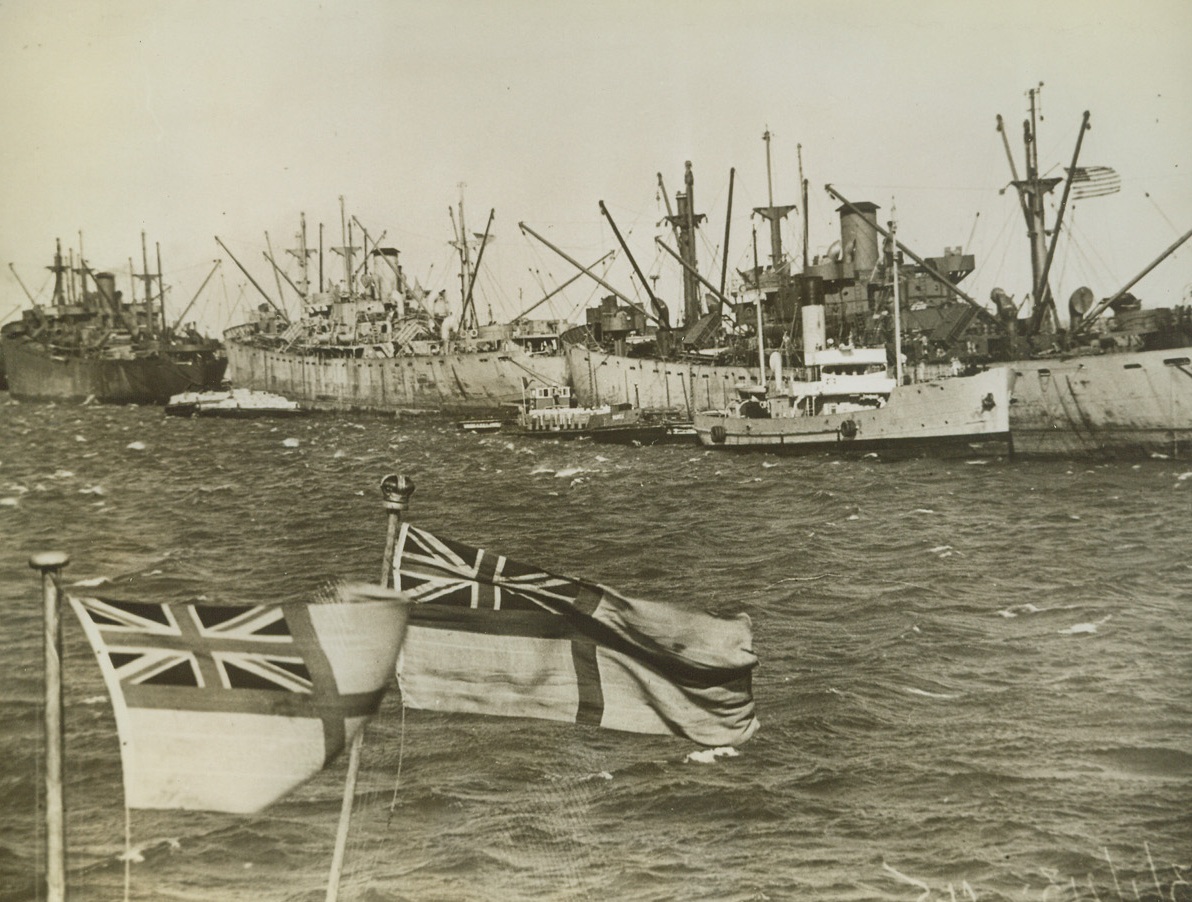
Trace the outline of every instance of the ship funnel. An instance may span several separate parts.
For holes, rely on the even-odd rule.
[[[844,205],[838,208],[841,234],[841,259],[845,273],[862,274],[867,277],[873,270],[879,260],[878,235],[876,227],[876,213],[879,207],[871,202],[859,202],[850,206]]]
[[[96,272],[93,276],[101,303],[106,309],[113,313],[118,312],[117,292],[115,287],[116,281],[114,274],[109,272]]]
[[[809,366],[813,365],[817,352],[824,349],[826,332],[825,319],[825,308],[821,305],[807,305],[802,308],[802,318],[804,363]]]
[[[370,254],[373,258],[371,269],[374,276],[380,299],[388,302],[399,289],[399,253],[397,249],[392,247],[381,247],[373,249]]]

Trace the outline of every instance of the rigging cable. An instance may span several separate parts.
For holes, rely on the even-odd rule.
[[[388,810],[386,828],[391,826],[393,815],[397,805],[398,793],[401,786],[402,769],[404,758],[404,750],[406,734],[406,706],[403,699],[401,707],[398,760],[391,801]]]
[[[1144,195],[1151,203],[1159,214],[1170,227],[1174,236],[1180,235],[1180,230],[1159,206],[1150,193],[1144,191]]]

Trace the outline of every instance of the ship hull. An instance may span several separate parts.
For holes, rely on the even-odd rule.
[[[742,366],[726,366],[611,354],[579,345],[567,347],[567,363],[573,390],[581,406],[598,406],[604,404],[626,403],[644,410],[667,411],[690,416],[696,411],[726,407],[736,398],[736,384],[756,377],[757,370]]]
[[[526,380],[551,385],[567,384],[567,369],[564,357],[530,355],[519,349],[482,352],[366,357],[334,356],[306,350],[279,350],[253,344],[234,329],[224,334],[231,381],[239,387],[276,393],[316,409],[389,411],[404,410],[443,411],[471,415],[495,413],[521,402]]]
[[[1068,457],[1119,458],[1155,455],[1192,459],[1192,346],[1168,350],[1118,352],[1057,360],[1022,360],[1003,365],[1011,370],[1010,429],[1016,456],[1062,458]],[[735,397],[734,385],[756,379],[756,369],[671,362],[609,354],[573,345],[568,350],[569,367],[578,402],[586,405],[624,401],[646,408],[677,413],[726,408]],[[830,437],[822,439],[819,449],[832,448],[836,442]]]
[[[764,418],[750,418],[713,411],[696,414],[694,421],[697,438],[701,444],[712,449],[765,451],[789,454],[832,453],[856,455],[874,452],[915,455],[968,456],[1013,452],[1010,421],[1010,370],[1002,366],[977,375],[894,387],[885,407],[823,415]]]
[[[623,426],[606,426],[593,429],[591,433],[594,442],[601,444],[613,444],[631,446],[677,445],[694,445],[698,444],[693,426],[689,423],[643,423]]]
[[[1114,353],[1057,360],[1017,361],[1010,365],[1013,375],[1011,410],[1011,425],[1016,455],[1047,457],[1089,456],[1120,457],[1155,455],[1192,458],[1192,346],[1169,350]]]
[[[43,345],[21,339],[2,339],[8,388],[12,397],[20,400],[77,402],[89,399],[102,403],[166,404],[172,396],[188,390],[219,389],[227,366],[226,358],[207,355],[193,358],[159,357],[116,358],[58,356]]]

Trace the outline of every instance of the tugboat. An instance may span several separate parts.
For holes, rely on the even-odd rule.
[[[142,232],[143,272],[134,276],[144,283],[143,300],[125,299],[112,272],[93,272],[80,251],[77,261],[72,253],[65,264],[59,240],[53,262],[54,290],[49,305],[32,304],[17,322],[6,324],[0,332],[0,342],[10,394],[17,400],[75,401],[93,400],[100,403],[166,404],[173,395],[189,390],[218,389],[228,365],[220,341],[202,336],[192,327],[181,327],[181,317],[173,325],[167,323],[163,304],[164,290],[158,246],[157,273],[149,273],[145,237]]]
[[[664,413],[647,411],[625,404],[614,405],[611,413],[594,415],[589,423],[589,431],[594,442],[601,444],[613,444],[633,446],[647,446],[681,444],[690,445],[697,444],[696,433],[692,422],[674,418]]]
[[[593,422],[612,413],[612,408],[608,405],[596,407],[576,407],[569,386],[545,387],[526,387],[523,400],[518,413],[516,431],[522,435],[539,438],[573,439],[591,436]]]
[[[971,375],[920,383],[904,383],[897,367],[895,377],[888,374],[886,348],[825,347],[822,306],[810,305],[802,308],[805,368],[797,376],[783,377],[780,352],[772,353],[773,390],[765,382],[738,386],[738,400],[724,410],[698,412],[694,424],[699,442],[707,447],[731,450],[762,450],[796,454],[823,452],[855,454],[872,452],[961,456],[1012,453],[1010,418],[1010,372],[1002,367]]]

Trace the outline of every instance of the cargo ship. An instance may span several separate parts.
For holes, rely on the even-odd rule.
[[[726,409],[740,401],[737,385],[753,380],[749,358],[758,356],[757,335],[762,335],[762,358],[777,350],[786,368],[803,367],[800,311],[810,304],[824,307],[826,334],[839,344],[886,347],[891,367],[896,355],[906,363],[905,382],[934,381],[1005,365],[1010,377],[1010,427],[1015,455],[1049,457],[1192,456],[1192,307],[1144,308],[1130,289],[1192,236],[1189,230],[1119,290],[1098,300],[1090,288],[1079,288],[1069,299],[1070,323],[1060,324],[1048,279],[1069,202],[1113,189],[1112,169],[1079,165],[1080,142],[1063,177],[1041,176],[1037,158],[1035,91],[1030,91],[1030,117],[1024,122],[1026,165],[1022,179],[1005,142],[1029,238],[1032,269],[1029,310],[1000,289],[992,290],[988,309],[964,290],[962,281],[975,270],[975,258],[962,247],[947,247],[940,256],[922,258],[898,239],[892,221],[879,225],[877,204],[850,201],[828,184],[825,191],[839,203],[840,237],[825,255],[810,257],[804,215],[803,266],[784,252],[778,224],[796,206],[770,204],[754,211],[770,225],[770,261],[739,273],[740,285],[727,292],[699,272],[690,235],[703,216],[694,213],[690,164],[673,223],[680,251],[670,251],[684,269],[684,320],[675,328],[617,292],[589,311],[586,324],[563,335],[578,403],[619,402],[680,413]],[[1045,222],[1044,198],[1062,184],[1063,190],[1055,223]],[[807,181],[801,175],[803,210],[807,203]],[[904,261],[895,284],[894,257]],[[895,306],[901,314],[901,330],[894,330]]]
[[[445,290],[433,296],[406,274],[397,248],[379,245],[357,219],[341,214],[342,246],[331,249],[342,257],[343,275],[336,284],[324,279],[322,237],[317,250],[307,247],[305,217],[298,235],[301,272],[296,282],[285,276],[301,298],[302,314],[294,321],[251,279],[266,299],[252,320],[225,331],[230,378],[237,387],[280,394],[310,408],[385,411],[439,411],[474,416],[500,413],[519,403],[526,386],[555,387],[569,383],[559,336],[566,326],[558,320],[535,320],[521,316],[508,323],[479,323],[474,296],[477,274],[490,233],[492,214],[474,259],[460,201],[455,244],[460,259],[461,293],[459,305],[449,303]],[[318,280],[311,280],[307,260],[318,253]]]
[[[171,396],[186,391],[219,388],[228,363],[219,340],[206,337],[180,320],[170,325],[166,320],[159,248],[156,273],[149,272],[145,241],[142,233],[143,273],[131,275],[143,283],[143,298],[138,301],[133,290],[127,298],[117,287],[114,273],[91,270],[81,252],[75,261],[73,250],[65,263],[59,240],[50,270],[54,273],[53,296],[48,304],[31,303],[18,320],[0,329],[0,345],[9,392],[17,400],[152,404],[166,404]]]

